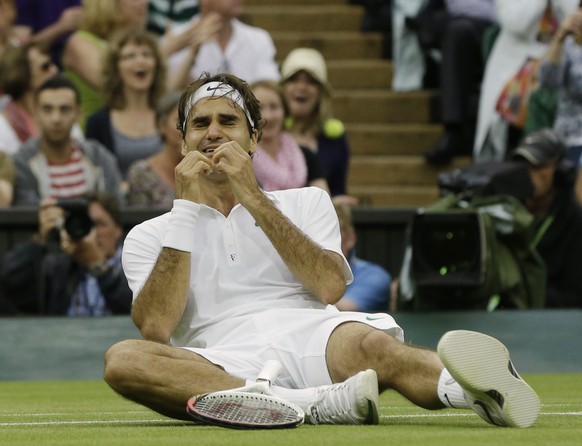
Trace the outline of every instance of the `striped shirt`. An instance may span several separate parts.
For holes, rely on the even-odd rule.
[[[50,190],[50,196],[56,198],[71,198],[78,197],[87,192],[87,185],[84,173],[82,151],[74,144],[69,158],[65,163],[57,163],[48,161],[48,166]]]
[[[164,34],[168,25],[168,21],[178,24],[187,22],[199,12],[199,0],[149,0],[148,24],[147,25],[148,30],[160,36]]]

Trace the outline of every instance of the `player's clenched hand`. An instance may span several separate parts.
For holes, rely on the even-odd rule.
[[[200,190],[199,179],[201,175],[206,175],[212,172],[213,168],[211,161],[204,155],[197,151],[189,151],[175,169],[175,180],[176,198],[189,200],[198,203],[200,199]]]
[[[259,191],[259,187],[254,172],[252,159],[236,141],[230,141],[219,146],[213,153],[212,161],[215,172],[226,174],[229,179],[233,191],[238,200],[244,205],[245,201]]]

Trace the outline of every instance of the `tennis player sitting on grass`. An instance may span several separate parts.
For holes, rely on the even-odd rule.
[[[128,235],[124,245],[123,266],[134,295],[132,318],[146,340],[126,340],[112,346],[105,355],[105,380],[117,393],[170,417],[187,420],[186,403],[193,395],[241,387],[253,383],[266,360],[279,360],[283,369],[271,389],[274,395],[298,406],[306,412],[306,421],[315,424],[378,424],[378,392],[393,388],[418,406],[428,409],[446,408],[472,409],[488,422],[495,425],[527,427],[534,423],[540,411],[539,397],[514,371],[505,346],[480,332],[450,331],[441,338],[436,352],[403,343],[403,331],[390,315],[339,311],[332,305],[340,299],[353,276],[342,253],[338,221],[331,200],[323,190],[311,187],[266,193],[257,186],[251,159],[260,136],[261,120],[259,104],[245,83],[230,74],[204,75],[187,88],[179,103],[179,127],[182,131],[184,158],[176,168],[176,198],[171,212],[138,225]]]

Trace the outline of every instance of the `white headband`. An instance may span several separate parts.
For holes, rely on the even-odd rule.
[[[219,97],[225,97],[234,102],[237,106],[243,110],[252,128],[255,128],[255,124],[248,111],[241,95],[238,91],[228,84],[215,81],[202,85],[190,98],[185,108],[185,119],[183,125],[183,130],[185,133],[189,114],[194,105],[203,98],[216,96]]]

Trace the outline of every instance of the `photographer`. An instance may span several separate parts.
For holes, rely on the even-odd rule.
[[[525,205],[535,218],[535,232],[533,243],[546,264],[547,276],[546,308],[582,307],[582,265],[580,261],[582,250],[582,209],[575,199],[573,187],[576,179],[577,168],[566,160],[566,146],[550,128],[529,134],[513,153],[513,160],[526,162],[529,167],[530,178],[534,188],[534,195],[525,200]]]
[[[123,233],[117,201],[109,194],[99,193],[86,196],[86,201],[64,202],[49,198],[43,199],[38,213],[39,229],[33,240],[22,243],[6,254],[1,274],[6,298],[12,301],[19,314],[86,316],[104,316],[114,314],[128,314],[131,306],[132,295],[121,267],[121,244]]]

